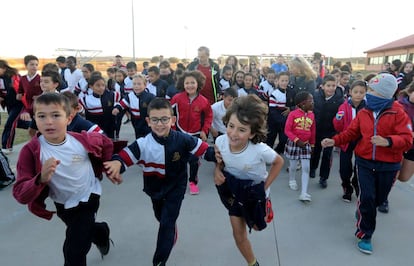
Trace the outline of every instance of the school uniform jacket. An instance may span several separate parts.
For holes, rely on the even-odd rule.
[[[398,101],[403,107],[403,108],[409,117],[413,125],[414,125],[414,104],[409,101],[408,96],[404,96],[406,97],[400,97],[398,100]],[[411,148],[413,151],[414,149],[414,142],[413,145]]]
[[[337,133],[333,125],[332,120],[336,114],[340,105],[345,101],[342,95],[336,92],[330,99],[326,100],[324,92],[321,88],[320,90],[315,91],[314,96],[314,107],[313,111],[315,115],[316,131],[317,139],[325,138],[327,137],[331,137]]]
[[[177,120],[176,125],[179,130],[185,133],[192,135],[199,135],[203,131],[207,136],[212,123],[213,118],[213,114],[209,100],[200,94],[191,101],[186,92],[185,91],[177,94],[171,99],[171,104],[175,110],[177,115]]]
[[[42,94],[42,91],[40,85],[40,75],[36,74],[36,75],[30,82],[27,75],[23,76],[20,80],[18,92],[19,94],[23,94],[22,101],[25,107],[25,112],[28,112],[32,117],[33,115],[33,107],[34,97],[38,96],[38,95]]]
[[[49,189],[47,184],[41,184],[36,181],[41,177],[42,165],[40,158],[40,143],[37,136],[35,136],[20,150],[19,157],[17,164],[17,180],[13,187],[13,195],[19,203],[27,204],[30,211],[34,214],[42,218],[50,220],[52,218],[54,211],[50,211],[46,209],[45,201],[49,194]],[[110,160],[113,152],[113,144],[111,140],[102,134],[95,132],[88,133],[84,131],[83,133],[67,132],[71,135],[83,145],[87,151],[97,178],[102,179],[103,166],[102,162]]]
[[[350,124],[353,118],[353,108],[351,99],[350,99],[339,106],[338,111],[334,118],[333,119],[333,123],[335,130],[339,133],[345,130]],[[356,113],[358,113],[361,109],[365,107],[365,100],[363,100],[356,109]],[[348,143],[345,144],[340,146],[341,150],[345,152],[350,144]]]
[[[151,133],[141,138],[139,138],[127,147],[113,156],[113,159],[120,161],[122,165],[121,169],[121,173],[125,171],[126,167],[137,163],[143,170],[144,186],[143,190],[153,199],[161,199],[169,192],[176,189],[181,189],[184,196],[188,177],[187,174],[187,165],[190,155],[200,156],[204,154],[208,148],[208,144],[200,139],[171,129],[168,137],[159,137],[155,134]]]
[[[144,135],[150,132],[150,129],[147,124],[145,120],[147,116],[147,110],[149,103],[156,97],[152,94],[146,90],[139,94],[134,93],[136,92],[131,92],[121,99],[121,101],[115,107],[119,110],[129,110],[131,114],[131,120],[136,132],[140,132]]]
[[[89,94],[85,94],[84,97],[78,98],[81,104],[85,110],[85,118],[90,121],[100,126],[101,128],[108,137],[113,138],[115,129],[115,118],[112,114],[112,111],[115,105],[119,103],[120,97],[120,93],[106,90],[105,91],[102,96],[95,93]]]
[[[366,108],[362,109],[352,121],[346,131],[334,136],[335,145],[342,145],[349,142],[354,141],[359,139],[355,149],[355,155],[370,161],[377,161],[391,163],[399,163],[402,159],[403,152],[409,150],[413,142],[412,133],[412,123],[400,104],[395,101],[390,108],[383,111],[375,118],[372,111]],[[371,137],[376,135],[391,139],[391,147],[382,147],[371,144]]]
[[[21,80],[21,76],[19,75],[13,75],[12,77],[2,76],[1,75],[0,79],[3,79],[4,88],[0,90],[0,97],[4,99],[0,104],[3,108],[7,107],[8,111],[9,110],[14,107],[22,107],[23,103],[19,100],[15,99],[18,92],[20,80]]]

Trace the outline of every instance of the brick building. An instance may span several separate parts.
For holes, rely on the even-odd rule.
[[[366,59],[365,65],[365,69],[369,71],[378,72],[384,70],[384,62],[390,62],[396,59],[400,59],[402,62],[409,61],[413,61],[414,57],[414,34],[403,38],[363,52],[367,54]]]

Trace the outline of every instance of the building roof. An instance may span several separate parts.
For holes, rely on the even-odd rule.
[[[370,53],[383,51],[387,50],[391,50],[408,47],[413,47],[414,45],[414,34],[409,36],[408,36],[398,40],[391,42],[375,48],[374,48],[364,52],[366,53]]]

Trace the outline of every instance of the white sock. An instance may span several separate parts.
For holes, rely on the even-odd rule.
[[[298,160],[291,160],[293,159],[289,160],[289,181],[297,180],[295,178],[296,171]]]
[[[307,194],[308,185],[309,181],[310,161],[309,159],[308,159],[301,159],[302,170],[301,177],[301,183],[302,181],[301,189],[301,193],[303,194]]]

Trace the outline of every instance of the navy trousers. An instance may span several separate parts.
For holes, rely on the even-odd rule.
[[[377,207],[386,200],[395,180],[396,175],[398,171],[391,168],[393,170],[387,170],[383,165],[377,168],[375,167],[367,167],[367,165],[361,165],[357,160],[357,167],[360,191],[357,213],[358,220],[356,225],[357,229],[355,235],[361,239],[371,239],[376,227],[376,221]]]
[[[153,265],[164,265],[167,261],[172,249],[174,245],[175,233],[176,227],[176,223],[184,197],[186,186],[180,186],[175,188],[169,192],[161,199],[151,199],[153,207],[154,214],[159,223],[159,227],[157,239],[156,250],[153,257]]]

